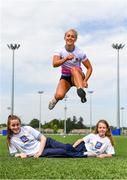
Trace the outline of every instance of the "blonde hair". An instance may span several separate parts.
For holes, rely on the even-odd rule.
[[[15,115],[10,115],[8,116],[7,125],[7,144],[10,145],[10,140],[13,134],[12,130],[10,128],[10,124],[11,120],[13,120],[18,119],[20,124],[21,124],[21,121],[19,117]]]
[[[114,141],[111,131],[110,127],[107,121],[102,119],[101,121],[100,119],[96,125],[94,133],[97,134],[98,134],[98,129],[99,123],[102,123],[106,125],[107,129],[107,131],[105,135],[106,136],[110,139],[111,144],[114,146]]]
[[[78,32],[74,29],[68,29],[70,30],[66,31],[64,37],[65,37],[68,32],[71,31],[75,34],[76,39],[77,41],[78,36]]]

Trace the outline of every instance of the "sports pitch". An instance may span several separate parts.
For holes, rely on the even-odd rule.
[[[127,179],[127,137],[125,136],[120,136],[115,137],[115,147],[116,155],[112,158],[99,159],[97,158],[42,158],[36,159],[32,158],[26,159],[17,159],[13,157],[10,157],[8,151],[6,144],[6,137],[4,136],[0,136],[0,179]],[[72,143],[79,138],[84,137],[80,135],[69,135],[64,138],[62,136],[55,135],[50,137],[65,143]]]

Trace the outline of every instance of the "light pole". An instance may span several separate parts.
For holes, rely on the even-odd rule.
[[[67,96],[66,94],[64,100],[65,101],[64,112],[65,117],[64,124],[64,135],[66,135],[66,126],[67,114],[67,106],[66,102],[68,97]]]
[[[123,121],[124,123],[124,109],[126,108],[122,107],[120,108],[121,110],[121,123],[122,133],[123,135],[123,129],[124,125]]]
[[[117,104],[116,109],[117,107],[116,112],[117,126],[117,128],[119,132],[118,132],[120,136],[120,94],[119,79],[119,51],[121,48],[122,50],[125,45],[119,44],[112,44],[112,47],[117,50]]]
[[[92,91],[88,91],[88,92],[90,95],[90,132],[92,132],[92,93],[95,91],[90,90]]]
[[[42,106],[41,108],[42,104],[41,101],[41,97],[44,92],[45,91],[38,91],[38,92],[40,96],[39,111],[39,130],[41,133],[41,112]]]
[[[18,49],[20,46],[20,44],[9,44],[11,45],[7,44],[8,48],[12,50],[13,51],[12,60],[12,86],[11,99],[11,115],[15,114],[14,113],[14,70],[15,60],[14,62],[15,58],[14,60],[15,56],[14,57],[15,53],[14,53],[16,49]]]

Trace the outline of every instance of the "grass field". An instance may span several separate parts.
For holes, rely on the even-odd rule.
[[[111,158],[100,159],[96,158],[42,158],[36,159],[32,158],[26,159],[17,159],[13,157],[10,157],[6,146],[6,137],[0,136],[0,179],[127,179],[127,137],[119,136],[121,137],[115,137],[115,144],[116,153],[115,157]],[[67,136],[64,138],[61,136],[54,135],[53,138],[62,142],[71,143],[72,143],[79,138],[83,137],[81,136],[75,135]]]

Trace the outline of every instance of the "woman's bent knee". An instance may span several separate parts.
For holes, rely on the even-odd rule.
[[[79,67],[72,67],[71,70],[72,75],[78,72],[79,73],[81,73],[81,71]]]

